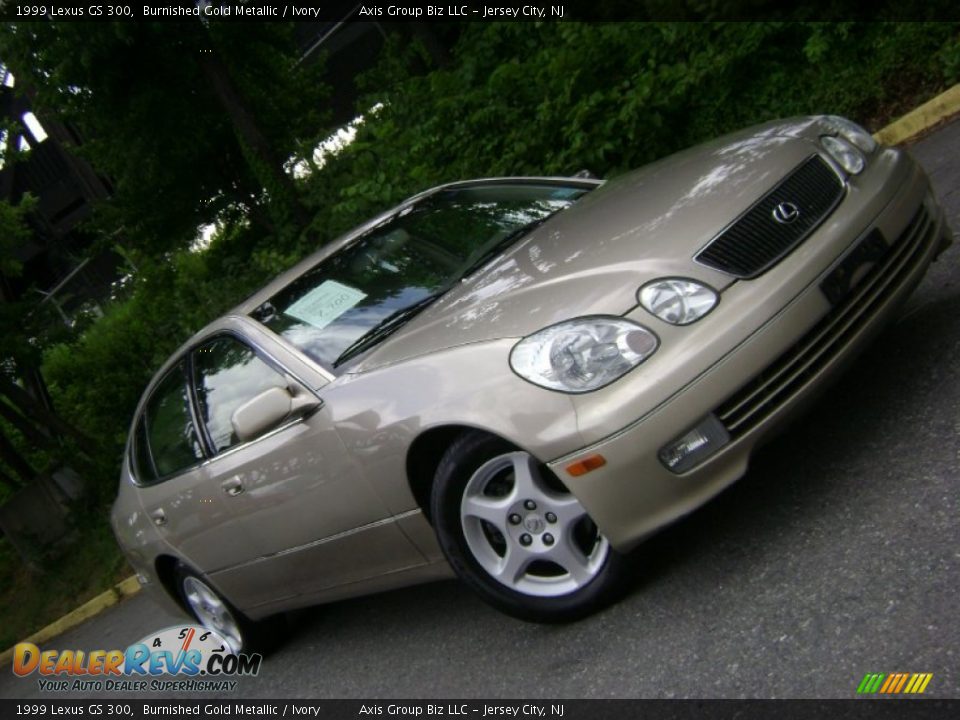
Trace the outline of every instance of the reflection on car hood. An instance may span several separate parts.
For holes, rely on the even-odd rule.
[[[734,278],[695,263],[692,256],[793,168],[815,152],[816,127],[810,117],[759,126],[686,150],[604,184],[524,237],[506,253],[458,285],[349,371],[359,372],[454,346],[507,337],[521,337],[560,321],[593,314],[622,315],[635,306],[638,287],[661,276],[691,276],[722,291]]]

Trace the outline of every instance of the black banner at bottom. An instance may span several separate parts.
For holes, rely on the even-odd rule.
[[[861,720],[935,720],[960,717],[960,700],[908,699],[864,699],[849,700],[468,700],[411,701],[407,700],[282,700],[271,699],[236,701],[216,700],[72,700],[32,701],[0,700],[0,719],[59,717],[129,718],[184,717],[217,718],[257,717],[266,718],[321,718],[328,720],[439,718],[450,720],[502,720],[506,718],[521,720],[714,720]]]

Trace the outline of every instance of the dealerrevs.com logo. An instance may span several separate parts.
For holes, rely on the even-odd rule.
[[[170,627],[150,635],[122,650],[41,650],[33,643],[19,643],[14,647],[13,673],[24,679],[36,674],[40,690],[56,692],[69,691],[233,691],[239,682],[234,677],[258,675],[262,659],[261,654],[232,654],[222,636],[200,626],[187,625]],[[160,679],[160,676],[177,676],[184,679]]]

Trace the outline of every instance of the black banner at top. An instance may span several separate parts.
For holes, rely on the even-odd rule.
[[[451,3],[417,0],[205,0],[199,2],[151,0],[0,0],[0,20],[23,22],[144,21],[179,21],[201,19],[210,22],[272,21],[337,23],[362,21],[382,23],[405,22],[465,22],[648,21],[652,20],[701,21],[809,20],[960,21],[960,4],[954,0],[807,0],[791,3],[780,0],[716,0],[710,3],[699,0],[543,0],[531,2],[516,2],[500,0],[461,0]]]

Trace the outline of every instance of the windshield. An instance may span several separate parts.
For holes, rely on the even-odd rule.
[[[521,229],[540,222],[576,201],[588,188],[560,185],[515,183],[477,186],[440,191],[396,215],[309,270],[252,312],[252,317],[279,334],[328,370],[332,370],[343,353],[373,329],[396,325],[396,319],[414,316],[400,312],[411,306],[426,307],[429,298],[438,297],[461,278],[473,273],[522,236]]]

